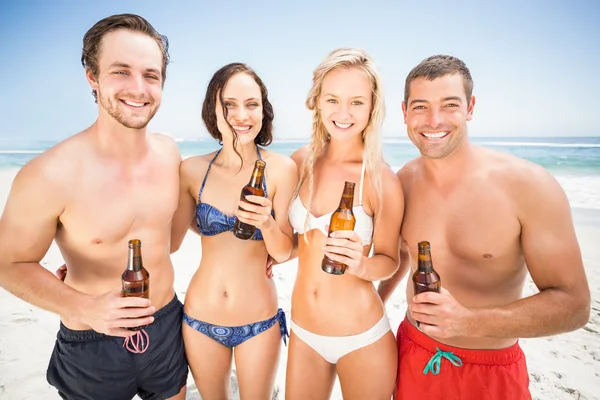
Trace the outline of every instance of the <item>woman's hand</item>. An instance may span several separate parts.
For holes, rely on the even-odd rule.
[[[360,278],[367,279],[365,260],[366,257],[363,254],[363,249],[362,240],[358,234],[354,231],[347,230],[333,231],[326,240],[326,244],[324,250],[326,256],[333,260],[347,265],[346,272],[355,275]]]
[[[272,203],[268,198],[259,196],[250,195],[246,197],[246,201],[239,200],[238,209],[236,212],[236,217],[242,222],[256,227],[257,228],[262,230],[269,227],[271,223],[275,222],[271,214],[272,208]]]

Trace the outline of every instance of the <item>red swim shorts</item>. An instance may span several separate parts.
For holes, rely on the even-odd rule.
[[[431,339],[416,328],[405,318],[398,328],[397,339],[399,354],[399,367],[395,400],[531,400],[525,355],[517,343],[505,349],[491,350],[474,350],[452,347]]]

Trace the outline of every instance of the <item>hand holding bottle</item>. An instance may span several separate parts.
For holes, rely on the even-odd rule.
[[[324,250],[326,257],[335,262],[346,265],[345,271],[356,276],[363,279],[367,279],[366,270],[365,257],[363,253],[363,249],[362,240],[358,234],[352,230],[338,230],[331,233],[326,240],[326,244]]]
[[[143,326],[150,324],[154,321],[154,317],[150,316],[157,310],[151,304],[149,299],[138,297],[122,297],[122,288],[120,287],[98,296],[91,296],[81,305],[82,311],[81,322],[90,326],[94,331],[112,336],[127,337],[134,335],[137,332],[127,329]]]
[[[419,329],[425,334],[441,338],[450,338],[468,335],[468,321],[472,313],[455,299],[448,291],[441,286],[441,278],[434,268],[431,253],[431,244],[427,241],[420,241],[418,245],[418,268],[412,276],[414,297],[409,305],[410,315],[416,322]]]
[[[245,240],[252,238],[256,230],[256,226],[252,224],[243,221],[244,216],[248,217],[248,213],[247,208],[240,210],[241,205],[247,207],[252,205],[250,204],[242,204],[250,201],[249,197],[253,198],[258,197],[265,198],[265,194],[263,186],[265,178],[264,173],[267,164],[262,160],[256,160],[253,171],[248,184],[243,187],[240,196],[240,202],[236,214],[236,218],[232,231],[235,236],[240,239]],[[255,205],[263,206],[263,212],[265,203],[261,201]],[[261,218],[265,223],[268,219]],[[237,217],[240,213],[243,218]]]
[[[415,295],[410,303],[410,312],[413,319],[420,322],[419,329],[427,335],[442,338],[465,337],[470,336],[471,331],[470,327],[472,323],[476,323],[473,311],[465,307],[452,296],[449,291],[442,287],[439,293],[435,292],[426,292]]]
[[[236,216],[240,222],[250,225],[262,230],[268,227],[274,220],[271,214],[272,208],[272,202],[268,198],[254,195],[247,195],[244,200],[240,200],[238,204],[238,209],[236,212]]]
[[[353,204],[355,183],[346,181],[344,187],[338,208],[332,214],[329,225],[326,230],[328,232],[327,236],[326,245],[324,249],[324,257],[321,264],[322,270],[333,275],[340,275],[344,274],[349,265],[344,262],[346,260],[354,264],[356,260],[362,260],[355,253],[356,247],[355,243],[358,236],[354,234],[354,230],[356,219],[353,213]],[[361,256],[362,254],[362,245],[361,247]]]

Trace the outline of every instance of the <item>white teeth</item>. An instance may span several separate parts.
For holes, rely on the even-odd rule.
[[[352,123],[345,124],[339,123],[335,121],[334,120],[334,124],[338,127],[342,129],[346,129],[353,125]]]
[[[144,103],[138,103],[126,100],[123,100],[127,105],[135,107],[142,107],[146,104]]]
[[[444,132],[422,132],[422,134],[426,137],[430,139],[440,139],[444,137],[450,133],[446,131],[442,131]]]
[[[233,128],[237,131],[246,131],[250,129],[250,126],[233,126]]]

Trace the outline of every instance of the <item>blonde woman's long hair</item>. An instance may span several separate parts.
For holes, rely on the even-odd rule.
[[[309,146],[309,153],[303,163],[298,184],[296,188],[295,196],[298,196],[303,183],[308,181],[309,188],[306,208],[310,213],[314,186],[314,164],[323,152],[325,144],[331,139],[322,121],[318,103],[324,78],[330,71],[340,68],[354,68],[364,71],[371,83],[373,101],[369,120],[362,134],[362,139],[365,149],[364,155],[366,163],[366,169],[376,193],[380,211],[376,219],[376,224],[381,213],[382,197],[382,186],[381,169],[383,160],[381,146],[381,128],[385,115],[385,108],[380,75],[371,58],[367,53],[360,49],[352,48],[340,48],[331,52],[313,72],[313,85],[307,96],[306,107],[313,112],[313,116],[311,140]],[[308,228],[309,217],[307,212],[305,223],[305,232]]]

